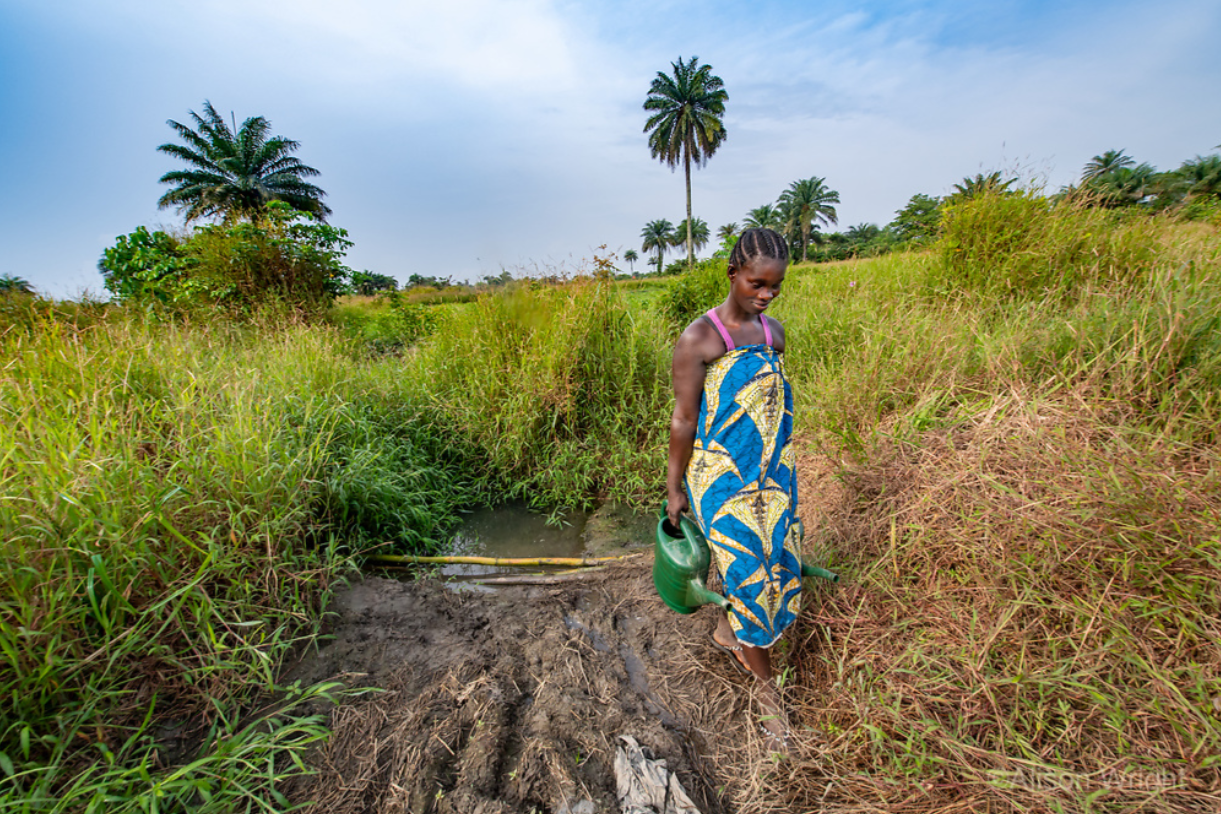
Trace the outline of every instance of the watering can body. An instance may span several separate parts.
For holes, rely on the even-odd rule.
[[[688,516],[681,516],[677,530],[670,522],[663,508],[658,521],[654,554],[653,573],[654,584],[663,601],[671,609],[682,614],[692,613],[702,605],[712,603],[728,608],[728,599],[707,589],[706,584],[711,559],[708,544],[695,523]]]
[[[727,610],[729,604],[727,598],[707,589],[706,582],[711,562],[710,550],[706,539],[693,520],[684,515],[680,517],[679,527],[675,528],[669,521],[664,506],[659,514],[654,552],[653,577],[655,586],[664,603],[677,613],[690,614],[705,604],[716,604]],[[802,563],[802,576],[817,576],[835,582],[840,578],[832,572]],[[798,540],[802,535],[800,528]]]

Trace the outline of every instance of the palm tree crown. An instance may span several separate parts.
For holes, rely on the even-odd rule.
[[[995,171],[985,175],[979,172],[973,177],[964,177],[961,183],[956,183],[953,187],[954,191],[946,199],[946,204],[955,204],[964,202],[985,194],[991,194],[1002,195],[1011,193],[1010,186],[1017,182],[1017,178],[1002,180],[1001,171]]]
[[[1081,180],[1085,182],[1122,168],[1132,168],[1135,164],[1135,160],[1127,155],[1122,150],[1109,150],[1100,155],[1096,155],[1084,166]]]
[[[1141,203],[1152,193],[1157,173],[1154,167],[1146,162],[1133,166],[1119,166],[1093,176],[1082,186],[1098,196],[1099,202],[1104,206],[1113,207]]]
[[[798,257],[804,260],[811,228],[818,222],[829,224],[837,223],[837,211],[831,204],[840,203],[839,193],[826,187],[824,178],[814,177],[793,182],[788,189],[781,193],[778,203],[783,214],[786,231],[799,233],[801,246]]]
[[[720,77],[711,74],[711,66],[698,64],[698,56],[684,62],[681,57],[672,64],[673,75],[658,72],[651,85],[643,108],[652,114],[645,123],[644,132],[650,134],[648,139],[652,157],[657,158],[675,170],[681,161],[685,170],[688,225],[692,222],[691,195],[691,165],[702,166],[726,139],[726,131],[722,120],[728,95]],[[694,237],[689,230],[686,238],[689,267],[694,264]]]
[[[643,239],[642,250],[646,252],[655,249],[657,254],[657,269],[659,274],[661,273],[665,249],[671,243],[673,226],[667,219],[661,219],[649,222],[642,231],[641,235]]]
[[[1197,156],[1193,159],[1185,162],[1178,170],[1171,174],[1182,191],[1189,197],[1209,196],[1221,199],[1221,156],[1210,155],[1208,156]]]
[[[779,211],[771,204],[765,204],[754,209],[750,210],[744,220],[745,226],[749,228],[765,228],[779,231],[783,229],[783,220]]]
[[[684,220],[677,225],[672,234],[672,244],[678,246],[684,243],[689,233],[694,247],[697,252],[707,245],[710,235],[708,224],[702,218],[695,218],[688,230],[688,221]]]
[[[192,169],[171,171],[161,177],[160,183],[176,185],[158,201],[160,209],[176,206],[184,213],[187,222],[204,217],[219,216],[226,220],[257,217],[268,201],[281,200],[296,210],[312,214],[321,220],[332,211],[321,202],[326,192],[302,179],[319,175],[318,171],[290,155],[299,147],[299,142],[270,134],[270,123],[262,116],[247,118],[235,133],[207,100],[202,117],[191,111],[195,129],[172,120],[167,122],[186,144],[162,144],[157,150],[185,161]]]
[[[34,287],[25,279],[15,275],[9,274],[0,275],[0,295],[13,294],[34,294]]]

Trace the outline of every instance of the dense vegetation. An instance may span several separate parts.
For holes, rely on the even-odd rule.
[[[788,369],[798,392],[798,428],[812,457],[840,470],[839,500],[812,495],[825,514],[812,544],[847,576],[847,587],[815,593],[783,658],[800,724],[818,733],[742,805],[747,810],[1075,809],[1088,793],[1095,810],[1170,810],[1206,806],[1221,782],[1221,670],[1213,643],[1221,633],[1221,466],[1216,428],[1221,420],[1221,224],[993,191],[946,207],[935,250],[846,263],[794,266],[775,311],[789,331]],[[139,306],[47,303],[18,289],[2,297],[0,527],[5,539],[0,637],[0,810],[244,810],[259,800],[275,806],[274,783],[322,726],[287,709],[246,719],[242,713],[275,688],[277,666],[292,643],[313,637],[329,590],[360,549],[389,540],[404,550],[436,546],[463,507],[519,494],[543,509],[613,498],[651,504],[663,485],[670,343],[684,322],[723,297],[723,261],[712,261],[654,291],[601,279],[510,283],[463,302],[414,303],[403,293],[340,305],[326,321],[303,321],[274,300],[252,304],[237,321]],[[166,748],[165,721],[204,728],[186,755]]]
[[[351,272],[341,261],[351,244],[345,231],[301,214],[282,202],[274,201],[263,206],[259,217],[204,226],[175,235],[140,227],[128,235],[120,236],[98,263],[106,287],[116,300],[140,308],[180,313],[222,311],[231,317],[250,314],[259,308],[274,306],[308,315],[317,314],[330,305],[336,295],[346,289]]]

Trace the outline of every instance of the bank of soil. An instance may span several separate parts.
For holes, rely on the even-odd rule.
[[[710,607],[684,617],[665,608],[651,581],[651,553],[566,583],[501,587],[494,592],[456,591],[433,579],[406,581],[371,575],[337,595],[332,639],[285,678],[309,682],[337,678],[349,684],[384,688],[332,710],[332,739],[311,758],[317,773],[287,789],[294,802],[313,801],[310,812],[432,812],[462,814],[510,812],[618,812],[613,764],[618,735],[631,735],[657,757],[664,758],[704,814],[735,811],[761,779],[750,769],[765,756],[751,678],[743,675],[708,641],[716,619]],[[815,517],[803,510],[809,528]]]

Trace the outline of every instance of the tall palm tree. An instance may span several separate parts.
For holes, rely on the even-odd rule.
[[[659,159],[675,170],[681,160],[684,168],[686,184],[686,223],[692,224],[691,187],[691,165],[702,166],[726,139],[726,131],[722,120],[728,95],[720,77],[711,74],[711,66],[698,64],[698,57],[694,56],[685,63],[681,57],[672,65],[673,76],[658,72],[652,83],[643,107],[652,114],[645,123],[644,132],[650,134],[648,139],[652,157]],[[687,241],[689,268],[694,266],[694,236],[688,228]]]
[[[837,211],[831,204],[840,203],[839,193],[826,187],[824,178],[814,177],[793,182],[781,195],[778,202],[784,217],[786,231],[800,232],[800,249],[799,258],[804,260],[810,230],[818,222],[829,224],[837,223]]]
[[[299,142],[270,134],[270,122],[261,116],[248,118],[236,131],[227,124],[209,102],[205,100],[203,117],[191,111],[195,129],[172,120],[167,122],[186,144],[162,144],[157,150],[185,161],[192,169],[171,171],[161,177],[160,183],[176,185],[158,201],[159,208],[178,207],[188,222],[203,217],[219,216],[226,220],[257,218],[268,201],[280,200],[299,211],[310,213],[323,221],[332,211],[321,202],[326,192],[302,179],[319,175],[318,171],[290,155],[299,147]]]
[[[655,248],[657,255],[657,268],[658,274],[662,273],[664,253],[667,246],[671,245],[673,226],[667,219],[662,219],[649,222],[642,231],[641,235],[643,239],[642,250],[647,253]]]
[[[700,218],[695,218],[689,229],[687,220],[682,221],[675,227],[672,237],[673,244],[677,246],[684,243],[685,238],[689,237],[696,251],[703,249],[708,243],[710,236],[710,231],[706,222]]]
[[[1091,160],[1084,165],[1081,181],[1087,182],[1099,176],[1124,168],[1135,167],[1135,160],[1127,155],[1122,150],[1109,150],[1099,155],[1094,156]]]
[[[630,270],[634,272],[634,264],[639,258],[638,253],[633,249],[628,249],[624,254],[624,260],[629,263]]]
[[[773,204],[765,204],[754,209],[750,210],[744,220],[745,226],[749,228],[766,228],[778,231],[783,229],[783,220],[778,209]]]
[[[717,234],[719,240],[724,241],[732,238],[739,233],[739,225],[735,222],[730,222],[732,223],[725,224],[718,228]]]

